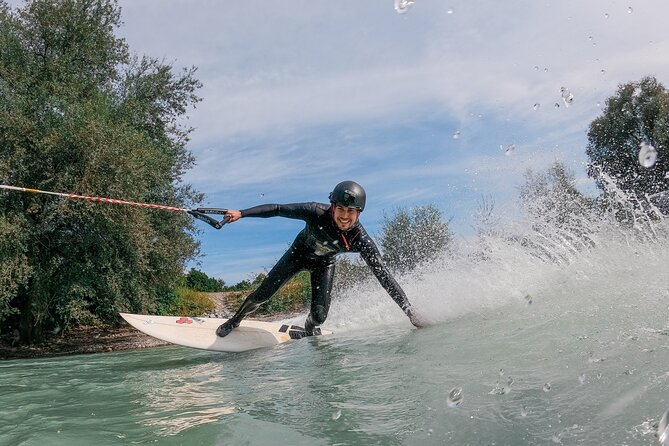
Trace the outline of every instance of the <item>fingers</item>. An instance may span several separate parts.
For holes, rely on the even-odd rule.
[[[241,212],[237,210],[228,210],[225,215],[225,219],[226,223],[232,223],[240,219],[241,217]]]

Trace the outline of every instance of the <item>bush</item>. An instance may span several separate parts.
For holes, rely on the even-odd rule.
[[[413,270],[420,264],[434,259],[452,243],[452,235],[448,227],[448,223],[441,220],[442,216],[440,211],[433,205],[415,207],[410,211],[404,208],[398,209],[392,217],[384,216],[384,222],[380,238],[380,243],[384,256],[384,260],[391,269],[400,272],[405,272]]]
[[[178,288],[171,290],[165,290],[160,293],[156,305],[156,312],[160,315],[200,316],[206,313],[214,311],[215,307],[215,303],[210,299],[206,293],[196,291],[186,288]]]
[[[311,298],[311,285],[309,272],[301,272],[294,277],[281,287],[269,300],[262,304],[254,314],[261,315],[266,315],[293,312],[302,311],[310,306]],[[246,287],[239,289],[239,293],[232,298],[232,303],[235,307],[239,307],[250,292],[254,290],[267,275],[260,273],[252,282],[244,281]],[[241,282],[235,286],[239,286]]]

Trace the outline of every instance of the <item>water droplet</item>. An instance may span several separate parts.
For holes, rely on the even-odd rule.
[[[494,395],[503,395],[507,393],[509,389],[504,386],[501,386],[498,381],[495,386],[489,393],[489,394]]]
[[[561,90],[561,96],[566,106],[569,107],[573,101],[574,100],[574,96],[573,95],[569,90],[569,89],[565,87],[561,87],[560,92]]]
[[[538,66],[534,66],[534,70],[537,71],[539,70],[539,67]]]
[[[544,72],[548,72],[549,71],[547,67],[545,69],[544,67]]]
[[[535,103],[533,107],[534,110],[538,110],[540,107],[540,103]]]
[[[341,410],[337,410],[337,411],[333,413],[331,418],[336,421],[337,420],[341,417]]]
[[[528,414],[528,412],[525,406],[521,406],[520,413],[521,417],[526,417]]]
[[[525,299],[528,305],[531,305],[533,303],[533,299],[532,299],[531,295],[527,294],[525,297]]]
[[[551,389],[551,384],[547,382],[547,383],[544,384],[542,390],[545,392],[549,392]]]
[[[633,9],[630,5],[627,10],[628,14],[632,14],[633,13]]]
[[[504,369],[501,368],[499,371],[499,375],[500,377],[504,376]]]
[[[456,408],[456,407],[460,406],[463,401],[463,390],[460,388],[456,387],[451,390],[448,397],[447,402],[448,406],[452,408]]]
[[[610,15],[609,13],[605,13],[604,15],[605,19],[607,19],[611,16]]]
[[[452,136],[454,140],[455,139],[459,139],[461,135],[460,131],[455,131]]]
[[[554,105],[555,108],[558,109],[560,108],[559,102],[558,104],[557,101]]]
[[[660,420],[658,424],[657,433],[659,442],[663,446],[669,446],[669,409],[663,415]]]
[[[449,8],[447,11],[447,14],[452,15],[454,13],[454,9],[453,8]]]
[[[586,376],[585,373],[583,373],[579,375],[578,379],[580,384],[584,384],[586,380]]]
[[[510,156],[514,153],[515,149],[515,144],[508,144],[506,145],[500,145],[500,149],[504,152],[506,156]]]
[[[588,36],[588,40],[592,41],[594,39],[593,36]]]
[[[653,145],[645,142],[640,142],[640,149],[638,157],[640,165],[646,168],[652,167],[655,163],[657,159],[657,152]]]
[[[511,377],[510,376],[507,380],[507,384],[509,387],[513,385],[514,381],[515,380]]]
[[[403,14],[407,12],[412,5],[414,4],[414,0],[395,0],[395,9],[399,14]]]

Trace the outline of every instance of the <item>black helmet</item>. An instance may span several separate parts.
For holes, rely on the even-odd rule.
[[[363,212],[366,202],[366,194],[363,188],[357,183],[353,181],[343,181],[336,185],[329,196],[330,202],[334,204],[357,209]]]

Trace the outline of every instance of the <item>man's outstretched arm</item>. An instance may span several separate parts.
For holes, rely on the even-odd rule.
[[[317,212],[319,207],[325,206],[317,203],[293,203],[291,204],[265,204],[252,207],[247,209],[237,210],[228,210],[225,216],[226,223],[232,223],[244,217],[252,217],[267,218],[279,216],[288,218],[305,220],[309,218]]]
[[[425,325],[412,306],[403,290],[391,274],[384,263],[377,247],[368,235],[364,234],[361,243],[360,254],[372,271],[377,279],[383,287],[409,318],[413,325],[420,328]]]

